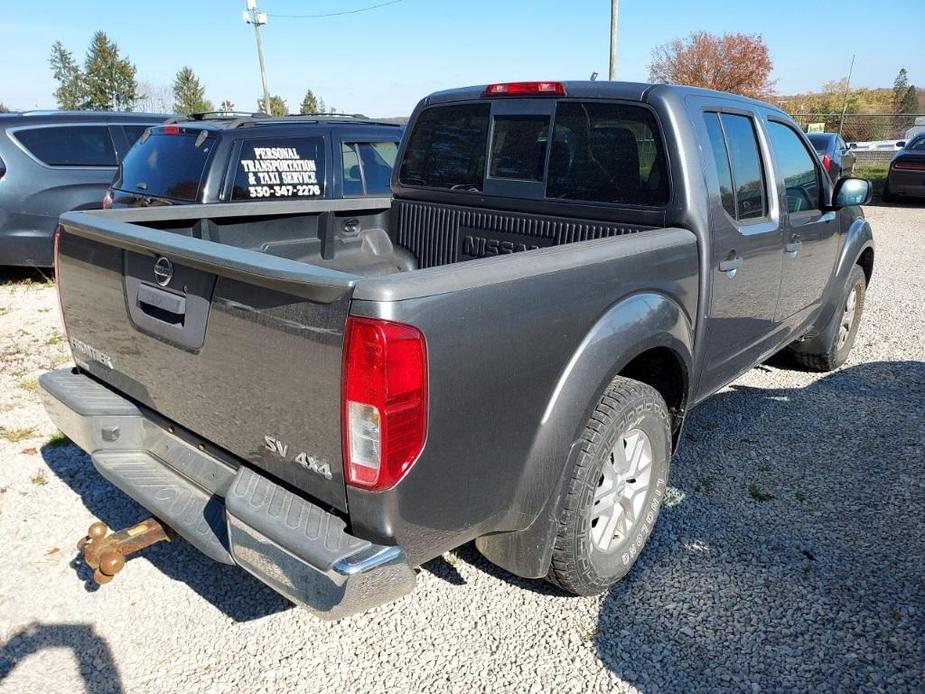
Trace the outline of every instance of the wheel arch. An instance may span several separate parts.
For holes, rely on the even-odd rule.
[[[674,440],[680,432],[687,406],[692,360],[693,325],[679,303],[669,296],[655,292],[643,292],[626,297],[612,306],[590,330],[566,366],[550,398],[512,502],[512,518],[517,527],[477,538],[476,544],[482,554],[495,564],[519,576],[536,579],[546,575],[551,557],[557,511],[567,475],[577,453],[579,437],[596,404],[614,377],[620,375],[647,383],[661,393],[672,414]]]

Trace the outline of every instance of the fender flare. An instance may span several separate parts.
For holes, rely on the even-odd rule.
[[[512,517],[516,529],[478,537],[476,543],[479,551],[496,565],[524,578],[538,578],[546,576],[551,559],[558,507],[571,468],[579,449],[579,436],[605,389],[616,375],[637,356],[653,348],[667,348],[676,356],[682,368],[686,403],[692,364],[693,327],[683,308],[672,298],[656,292],[641,292],[623,298],[604,313],[587,334],[570,359],[551,394],[512,501]]]
[[[827,288],[825,299],[816,320],[802,340],[791,345],[791,349],[798,352],[813,353],[824,352],[828,350],[838,329],[841,312],[841,304],[851,270],[868,248],[873,254],[874,244],[872,230],[867,220],[859,216],[853,220],[848,230],[835,270]]]

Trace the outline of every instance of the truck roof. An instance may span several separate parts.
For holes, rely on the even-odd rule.
[[[561,81],[555,83],[563,85],[566,97],[587,98],[605,98],[644,102],[652,93],[671,94],[682,97],[688,94],[701,96],[710,95],[727,100],[757,104],[780,111],[778,107],[762,101],[730,93],[684,85],[657,84],[640,82],[606,81]],[[489,85],[483,84],[436,92],[426,97],[421,104],[428,105],[457,101],[478,100],[485,98],[485,92]],[[495,98],[516,98],[514,97],[491,97]],[[546,98],[542,94],[536,98]]]

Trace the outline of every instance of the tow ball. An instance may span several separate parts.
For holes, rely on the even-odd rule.
[[[77,549],[82,553],[85,563],[94,570],[93,579],[99,585],[108,583],[124,567],[127,556],[162,541],[170,541],[169,531],[154,518],[148,518],[132,526],[110,534],[107,526],[101,522],[95,522],[89,528],[86,536],[77,543]]]

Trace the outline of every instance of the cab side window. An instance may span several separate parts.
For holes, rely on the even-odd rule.
[[[743,222],[764,218],[768,213],[768,208],[765,177],[758,148],[757,139],[752,119],[747,116],[725,113],[705,112],[704,117],[720,187],[721,200],[724,208],[733,219]]]
[[[819,176],[812,157],[797,134],[789,126],[771,120],[768,124],[768,134],[775,161],[785,184],[788,213],[796,213],[820,209],[820,191]]]

